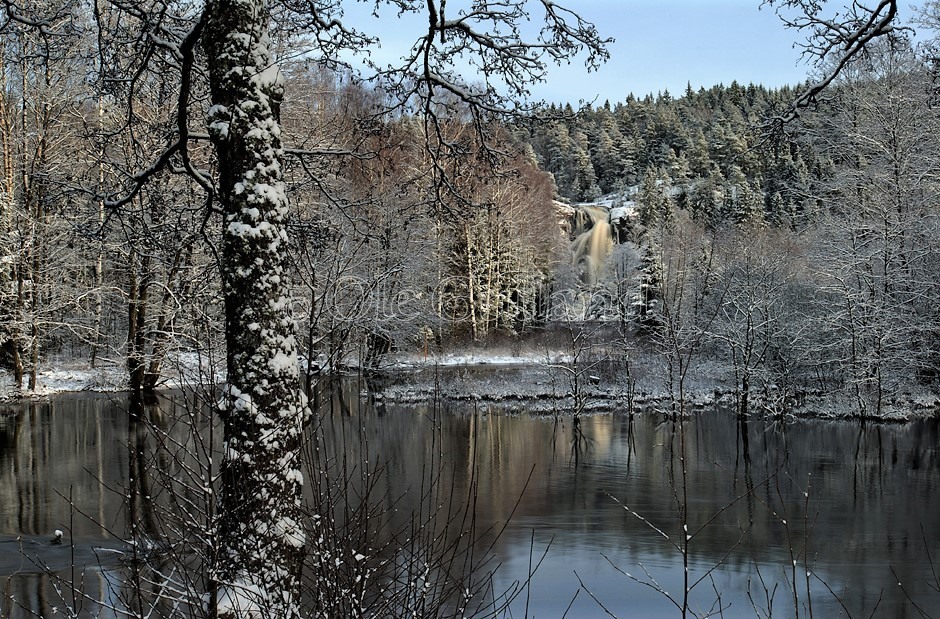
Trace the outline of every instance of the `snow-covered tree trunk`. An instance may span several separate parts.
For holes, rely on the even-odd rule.
[[[277,67],[272,61],[268,36],[269,14],[264,0],[211,0],[207,7],[204,40],[210,74],[212,105],[209,114],[210,133],[217,152],[219,169],[218,202],[224,213],[222,256],[222,272],[225,302],[228,386],[222,404],[225,443],[218,525],[218,589],[212,602],[221,618],[262,617],[289,619],[300,616],[299,603],[300,574],[304,553],[301,502],[302,482],[298,453],[306,409],[299,387],[294,323],[289,313],[285,222],[288,206],[282,177],[279,114],[282,86]]]

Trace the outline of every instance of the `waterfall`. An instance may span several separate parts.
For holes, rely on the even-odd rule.
[[[613,246],[612,229],[609,219],[609,211],[606,207],[591,205],[577,206],[573,216],[572,232],[576,236],[571,246],[573,257],[573,263],[577,266],[581,283],[587,287],[593,287],[598,283],[605,261]]]

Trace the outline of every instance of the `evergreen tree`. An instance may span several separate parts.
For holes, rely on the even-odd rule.
[[[596,114],[597,121],[596,130],[592,138],[589,153],[594,164],[598,185],[603,193],[610,193],[623,181],[628,163],[625,157],[624,138],[609,109],[602,109]]]
[[[589,154],[589,141],[585,133],[578,129],[572,134],[570,160],[570,193],[565,195],[579,201],[589,201],[597,199],[602,193],[598,185],[593,163]]]
[[[638,216],[640,223],[648,229],[666,224],[670,219],[672,212],[671,200],[665,191],[667,184],[663,174],[655,169],[651,168],[647,170],[639,189],[636,199],[638,206]]]
[[[554,176],[558,193],[563,196],[571,197],[573,193],[574,179],[572,154],[574,148],[566,123],[556,121],[551,123],[547,128],[547,135],[545,141],[545,148],[540,158],[543,168]]]
[[[740,167],[733,166],[728,177],[725,192],[725,218],[736,224],[750,224],[763,222],[763,202],[759,191],[752,190],[749,182]]]

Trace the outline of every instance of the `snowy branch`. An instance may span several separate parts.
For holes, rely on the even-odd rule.
[[[764,5],[776,7],[777,13],[788,27],[808,33],[808,41],[802,46],[804,56],[812,58],[817,66],[825,66],[821,77],[805,89],[784,112],[768,120],[767,127],[779,131],[783,125],[796,119],[802,110],[814,104],[817,98],[866,47],[876,40],[885,37],[896,36],[901,30],[896,24],[898,9],[898,0],[879,0],[876,6],[870,8],[856,0],[843,13],[837,12],[829,18],[822,14],[823,6],[817,0],[765,0]],[[798,14],[794,17],[786,16],[789,10],[796,10]]]

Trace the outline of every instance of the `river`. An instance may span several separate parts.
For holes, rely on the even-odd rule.
[[[722,609],[722,617],[916,617],[940,614],[940,584],[930,565],[940,559],[940,428],[936,419],[889,425],[852,422],[750,420],[744,427],[727,411],[702,409],[681,425],[654,415],[600,414],[575,418],[510,414],[464,405],[374,405],[350,382],[320,401],[321,462],[345,463],[348,489],[369,486],[372,522],[382,522],[367,540],[346,532],[356,552],[395,553],[388,540],[410,522],[436,522],[455,541],[471,527],[477,540],[474,565],[487,558],[491,598],[516,589],[511,608],[514,617],[677,617],[685,604],[691,617]],[[156,538],[161,530],[160,511],[148,508],[146,497],[159,496],[160,481],[184,476],[175,445],[185,445],[187,407],[163,398],[139,417],[131,415],[124,395],[68,394],[40,403],[3,404],[0,416],[0,617],[50,616],[71,607],[81,616],[109,616],[108,607],[127,603],[121,557],[127,558],[130,524]],[[684,601],[684,555],[687,551],[689,584],[701,579]],[[51,543],[55,529],[64,530],[65,544]],[[471,496],[466,513],[452,507]],[[64,582],[77,583],[78,594]]]

